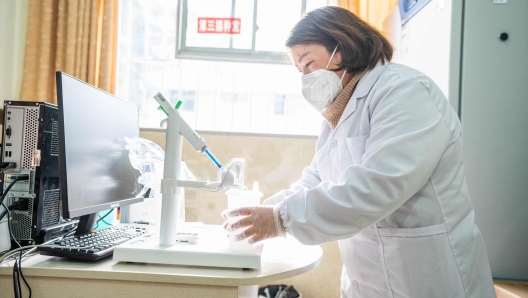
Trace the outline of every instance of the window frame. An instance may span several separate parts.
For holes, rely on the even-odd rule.
[[[195,59],[215,61],[242,62],[280,64],[286,64],[287,60],[284,52],[260,51],[255,51],[256,41],[256,35],[258,28],[257,22],[258,0],[254,0],[253,12],[252,37],[252,44],[251,49],[236,49],[232,48],[232,38],[230,42],[230,48],[194,47],[189,47],[185,45],[187,29],[187,4],[189,0],[178,0],[177,10],[176,39],[176,48],[175,59]],[[300,16],[306,14],[306,6],[307,0],[301,0],[301,7]],[[231,0],[232,4],[231,17],[234,17],[234,11],[237,0]]]

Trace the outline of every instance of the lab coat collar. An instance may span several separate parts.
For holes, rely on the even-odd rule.
[[[356,108],[357,100],[366,96],[370,91],[372,87],[375,83],[383,70],[388,63],[388,60],[384,63],[380,60],[374,68],[368,71],[361,77],[355,90],[352,95],[350,100],[346,107],[335,129],[336,130],[343,121],[347,118],[354,112]]]

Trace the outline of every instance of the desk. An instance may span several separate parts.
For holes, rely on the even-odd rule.
[[[167,297],[193,297],[216,298],[239,297],[239,286],[241,295],[252,285],[269,284],[282,279],[302,274],[316,267],[321,262],[322,250],[319,246],[303,246],[293,238],[281,238],[266,241],[262,257],[262,267],[258,270],[248,270],[225,268],[175,266],[168,265],[120,263],[107,258],[97,262],[88,262],[36,255],[23,260],[23,273],[32,289],[34,297],[67,297],[71,298],[84,297],[140,297],[144,298]],[[0,298],[13,297],[12,262],[0,266]],[[23,291],[27,294],[27,289],[23,286]]]
[[[528,282],[513,281],[507,280],[494,280],[495,290],[496,290],[497,298],[523,298],[528,297]]]

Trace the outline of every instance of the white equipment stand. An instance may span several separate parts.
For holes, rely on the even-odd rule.
[[[228,246],[228,239],[222,227],[217,225],[206,225],[202,230],[199,240],[194,244],[176,242],[174,245],[164,246],[159,244],[159,238],[154,235],[153,238],[146,237],[138,239],[134,241],[122,244],[115,248],[113,260],[118,261],[149,263],[196,266],[219,267],[237,268],[259,269],[261,266],[262,245],[256,245],[252,251],[243,253],[230,250]]]
[[[167,122],[164,172],[161,184],[162,202],[162,210],[159,237],[145,237],[117,246],[114,250],[113,259],[117,261],[129,262],[200,266],[240,268],[260,268],[262,245],[255,246],[252,252],[244,253],[233,251],[228,248],[228,239],[220,226],[206,226],[199,240],[193,244],[176,242],[177,232],[177,216],[178,212],[177,187],[187,187],[212,191],[216,191],[226,188],[242,188],[244,184],[244,159],[234,159],[219,169],[216,182],[202,181],[187,181],[178,179],[181,167],[182,135],[196,151],[201,153],[208,152],[206,143],[184,120],[179,113],[159,92],[155,98],[169,117],[162,122]]]

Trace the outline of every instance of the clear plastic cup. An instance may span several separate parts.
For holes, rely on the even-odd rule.
[[[258,182],[254,182],[253,189],[252,191],[246,190],[239,190],[231,189],[226,192],[226,194],[228,197],[228,209],[233,209],[235,208],[257,206],[260,205],[260,201],[263,195],[258,188]],[[229,232],[229,248],[234,251],[243,252],[249,252],[253,250],[254,246],[253,244],[249,244],[247,239],[240,241],[235,240],[235,236],[239,234],[246,229],[239,229],[233,232]],[[230,224],[236,222],[244,217],[243,215],[238,217],[233,217],[228,220]]]

